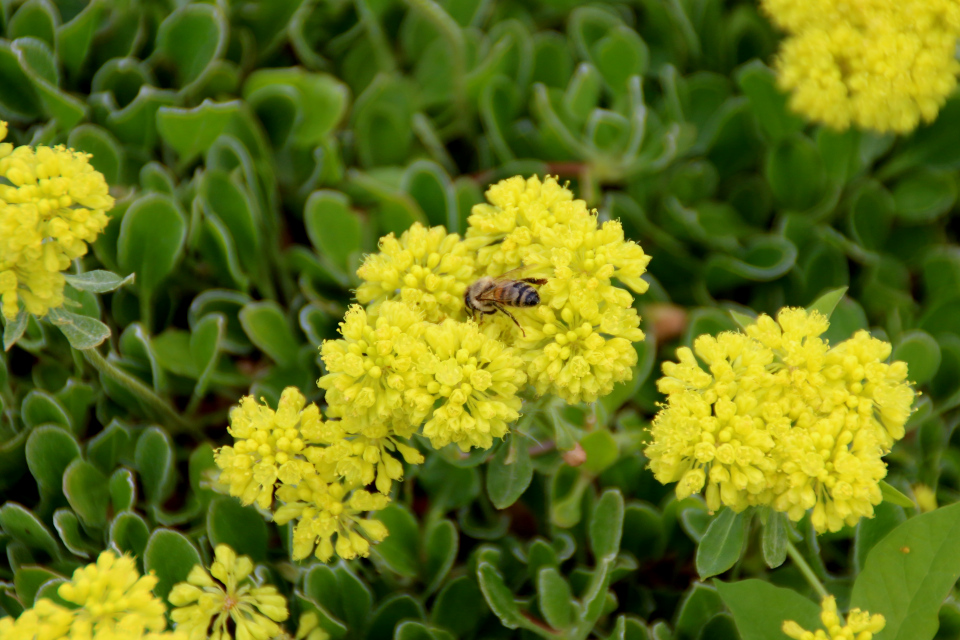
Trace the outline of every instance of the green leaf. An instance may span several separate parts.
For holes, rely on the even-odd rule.
[[[320,256],[328,256],[339,269],[347,270],[350,264],[351,257],[360,254],[362,233],[360,217],[350,209],[349,199],[345,195],[335,191],[320,190],[312,193],[304,206],[304,221],[309,239],[318,252]]]
[[[184,536],[178,532],[167,529],[156,529],[150,537],[143,554],[145,572],[154,571],[158,579],[153,591],[157,596],[165,599],[175,584],[185,581],[191,569],[198,564],[202,564],[200,556],[195,546]]]
[[[885,481],[881,479],[880,483],[880,487],[884,502],[885,501],[898,506],[906,508],[915,508],[916,506],[913,500]]]
[[[490,608],[507,628],[514,629],[521,627],[525,621],[513,596],[512,592],[504,582],[502,577],[493,565],[486,562],[481,562],[478,567],[477,572],[480,588]]]
[[[537,592],[539,607],[547,623],[556,630],[566,630],[574,623],[575,614],[579,614],[579,608],[573,599],[571,588],[555,567],[545,567],[540,570],[537,580]]]
[[[912,224],[932,222],[951,210],[958,199],[958,186],[952,172],[931,170],[924,168],[916,171],[897,182],[892,189],[897,215],[906,222]]]
[[[159,64],[172,71],[174,84],[182,90],[194,83],[199,83],[212,62],[223,54],[227,44],[228,32],[227,22],[218,6],[206,4],[191,4],[182,6],[168,15],[160,25],[156,38],[156,46],[154,54]]]
[[[374,640],[391,637],[396,627],[404,620],[423,620],[425,616],[422,605],[414,598],[407,594],[393,594],[382,601],[373,612],[366,634],[367,640]],[[478,592],[477,597],[483,599]]]
[[[874,507],[874,518],[862,518],[857,525],[854,544],[854,560],[853,564],[856,574],[860,572],[871,549],[890,532],[907,519],[903,508],[884,501]]]
[[[723,604],[716,588],[707,584],[695,583],[687,592],[679,608],[675,625],[675,634],[678,639],[691,638],[697,638],[700,631],[708,621],[723,610]]]
[[[45,391],[34,389],[25,396],[21,404],[21,418],[27,426],[34,426],[51,423],[59,425],[68,429],[72,429],[72,421],[69,414],[56,398]]]
[[[385,540],[372,548],[373,556],[380,560],[391,570],[403,576],[412,577],[417,576],[419,548],[419,531],[416,519],[409,509],[397,503],[392,503],[377,513],[377,518],[385,524],[391,533]]]
[[[68,509],[62,508],[54,513],[53,522],[63,544],[72,553],[80,557],[89,558],[99,551],[99,546],[85,536],[82,530],[81,524],[76,514]]]
[[[190,354],[196,368],[200,372],[194,392],[195,396],[202,397],[205,393],[210,380],[216,369],[227,324],[225,316],[219,313],[212,313],[203,317],[195,326],[190,335]]]
[[[68,431],[60,427],[51,425],[43,425],[32,430],[26,442],[26,457],[27,465],[41,490],[46,493],[59,494],[62,490],[62,480],[64,472],[71,462],[80,455],[80,447],[73,435]]]
[[[83,350],[97,347],[110,337],[111,333],[109,327],[97,319],[84,315],[76,314],[59,308],[50,310],[48,317],[51,322],[59,328],[74,349]]]
[[[74,275],[70,274],[64,274],[65,279],[68,284],[76,289],[98,293],[104,293],[113,291],[126,284],[133,283],[135,279],[135,273],[124,278],[114,273],[103,270],[95,270]]]
[[[14,583],[16,587],[17,597],[25,607],[32,607],[41,588],[45,584],[54,580],[61,579],[61,576],[45,568],[27,566],[18,568],[14,577]]]
[[[783,564],[786,558],[788,537],[786,517],[783,513],[770,510],[767,521],[763,523],[762,538],[762,553],[767,566],[771,568],[776,568]]]
[[[77,75],[86,59],[105,4],[100,0],[93,0],[71,20],[57,29],[56,38],[56,46],[59,61],[63,64],[68,76],[73,77]]]
[[[788,636],[782,633],[781,628],[784,621],[788,619],[796,621],[801,627],[810,630],[820,629],[820,607],[793,590],[775,586],[767,582],[755,579],[751,579],[732,583],[725,583],[715,579],[714,583],[722,599],[732,613],[742,640],[788,640]]]
[[[109,481],[109,489],[113,511],[118,512],[132,509],[136,503],[137,495],[135,477],[129,469],[121,468],[113,472]]]
[[[206,523],[211,545],[227,544],[239,554],[249,556],[255,561],[262,561],[266,560],[268,533],[265,521],[253,506],[243,506],[236,498],[225,496],[211,501],[207,513]]]
[[[713,519],[698,546],[696,556],[696,565],[698,574],[703,579],[720,574],[731,568],[739,559],[743,549],[746,537],[746,530],[749,520],[745,512],[737,513],[725,506]]]
[[[122,552],[130,553],[139,559],[138,563],[142,566],[145,549],[150,538],[150,530],[143,518],[134,512],[123,512],[116,515],[111,523],[109,534],[110,543]]]
[[[157,129],[160,135],[179,155],[181,163],[188,163],[207,150],[211,145],[228,127],[238,115],[242,103],[237,100],[219,103],[206,99],[197,107],[191,109],[163,106],[158,108],[156,118]]]
[[[0,528],[7,535],[29,548],[42,551],[53,560],[60,557],[60,549],[51,531],[30,511],[23,506],[15,502],[6,502],[0,509]]]
[[[298,67],[282,68],[261,68],[250,74],[243,87],[243,98],[255,109],[262,120],[268,120],[270,113],[267,107],[270,100],[279,93],[293,92],[296,97],[295,103],[297,110],[292,126],[289,122],[284,125],[290,128],[290,142],[301,147],[311,147],[322,143],[346,113],[349,102],[349,89],[339,79],[327,74],[308,72]]]
[[[512,437],[509,442],[505,442],[500,446],[487,468],[486,483],[487,492],[494,506],[499,509],[504,509],[515,503],[529,486],[533,476],[533,469],[526,444],[517,437]]]
[[[64,472],[62,483],[63,492],[72,509],[80,518],[86,526],[99,529],[104,527],[107,522],[107,516],[110,505],[110,498],[107,478],[94,466],[85,460],[78,458],[73,460]]]
[[[135,459],[144,490],[145,496],[149,503],[156,505],[162,503],[168,498],[174,487],[176,479],[175,456],[172,440],[166,431],[155,426],[147,429],[138,439],[135,452]]]
[[[423,554],[425,558],[423,574],[426,585],[423,590],[424,595],[429,595],[438,589],[453,566],[459,548],[459,533],[454,523],[449,520],[442,519],[428,525],[423,538],[424,545]]]
[[[247,304],[240,312],[239,316],[240,322],[249,339],[276,362],[282,366],[288,367],[297,364],[299,350],[299,342],[294,335],[282,308],[276,302],[270,301]]]
[[[118,259],[121,269],[129,273],[136,273],[138,286],[145,297],[151,298],[161,282],[169,276],[180,261],[186,238],[186,221],[177,203],[168,196],[154,192],[138,198],[129,208],[122,219],[118,245]]]
[[[91,154],[90,162],[96,170],[103,174],[108,185],[115,185],[119,183],[124,160],[124,151],[119,141],[108,131],[96,125],[88,124],[82,124],[72,129],[67,141],[69,147],[76,150]]]
[[[770,147],[765,164],[765,175],[775,198],[782,207],[793,210],[804,210],[814,205],[822,197],[825,181],[825,176],[819,152],[813,142],[798,133],[780,140]]]
[[[612,560],[619,551],[623,529],[624,515],[624,503],[622,495],[618,489],[608,489],[601,496],[594,509],[589,523],[590,545],[595,558]]]
[[[759,60],[755,59],[740,67],[735,73],[735,78],[742,91],[750,101],[753,112],[765,134],[774,142],[801,131],[805,124],[804,120],[790,112],[787,107],[787,95],[776,86],[776,74]]]
[[[51,4],[42,0],[28,0],[15,11],[10,19],[5,36],[11,40],[24,37],[34,37],[44,42],[52,48],[55,43],[55,32],[59,17]]]
[[[5,351],[9,351],[12,346],[20,339],[26,330],[28,323],[29,316],[25,310],[21,309],[18,313],[15,319],[11,320],[4,318],[3,345]]]
[[[905,361],[908,366],[909,379],[917,385],[923,385],[932,379],[936,374],[941,362],[941,350],[937,340],[927,333],[921,330],[913,330],[901,335],[892,354],[892,359]]]
[[[615,463],[619,457],[619,448],[613,435],[607,429],[598,429],[587,434],[580,440],[580,444],[586,454],[586,460],[580,467],[585,470],[598,475]]]
[[[851,607],[885,615],[886,624],[882,632],[875,635],[876,640],[929,640],[935,637],[938,626],[937,612],[960,576],[960,547],[955,543],[960,533],[960,504],[953,504],[915,517],[898,526],[871,550],[861,571],[856,580],[851,595]]]
[[[849,287],[844,286],[825,293],[807,307],[807,311],[817,311],[825,316],[829,320],[838,304],[843,298]]]
[[[448,629],[459,637],[465,637],[480,624],[481,620],[488,615],[488,610],[482,593],[476,581],[470,576],[460,576],[447,583],[437,596],[431,610],[431,619],[434,624]],[[369,640],[375,640],[375,636],[371,634]]]

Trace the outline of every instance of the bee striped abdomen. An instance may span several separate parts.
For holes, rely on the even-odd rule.
[[[522,287],[517,287],[521,289],[518,299],[518,306],[525,307],[529,307],[538,305],[540,301],[539,292],[531,286],[524,283],[518,283],[518,285],[522,285]]]

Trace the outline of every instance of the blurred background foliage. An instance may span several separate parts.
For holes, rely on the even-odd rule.
[[[162,593],[221,541],[252,557],[298,608],[322,611],[323,626],[334,638],[500,638],[545,635],[521,609],[572,638],[738,639],[739,635],[715,587],[697,582],[693,553],[711,519],[700,499],[678,501],[645,470],[644,429],[656,409],[659,363],[698,335],[735,328],[727,309],[773,312],[785,305],[807,305],[829,289],[850,286],[832,317],[831,342],[865,327],[891,342],[923,392],[907,438],[893,450],[889,481],[905,492],[920,482],[951,503],[960,488],[960,449],[950,446],[960,404],[960,253],[954,241],[960,155],[960,97],[950,99],[937,121],[904,138],[813,127],[788,112],[769,65],[779,38],[753,2],[732,0],[634,0],[623,2],[448,0],[295,0],[196,2],[164,0],[3,0],[0,23],[0,114],[16,144],[64,144],[90,153],[118,200],[109,226],[83,265],[137,275],[135,284],[104,296],[76,295],[83,312],[113,327],[109,360],[175,404],[183,418],[174,424],[74,357],[61,333],[32,321],[19,345],[0,357],[0,488],[0,609],[15,616],[108,544],[137,555],[141,568],[157,570]],[[560,421],[589,454],[585,466],[569,467],[550,442],[522,442],[467,457],[437,452],[410,476],[383,517],[392,533],[368,561],[299,567],[287,561],[286,532],[208,488],[213,448],[226,442],[226,411],[246,392],[273,404],[288,384],[320,401],[318,343],[333,336],[357,284],[355,269],[381,236],[418,221],[460,232],[487,185],[506,176],[558,174],[604,218],[617,218],[650,256],[650,292],[637,301],[648,335],[633,380],[594,406],[568,409]],[[875,520],[806,543],[825,560],[814,569],[841,594],[874,542],[906,517],[902,507],[883,503]],[[768,572],[755,541],[728,577],[763,576],[806,593],[809,589],[791,565]],[[941,611],[941,635],[960,628],[960,608],[951,597]],[[599,535],[621,519],[623,543]],[[564,610],[577,597],[587,626]]]

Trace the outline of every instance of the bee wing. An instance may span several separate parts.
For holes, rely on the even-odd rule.
[[[515,277],[521,275],[523,271],[529,268],[529,265],[522,265],[497,276],[494,276],[493,279],[498,282],[502,281],[507,280],[515,279]]]

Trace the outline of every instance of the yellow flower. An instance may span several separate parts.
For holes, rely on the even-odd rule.
[[[368,428],[382,433],[385,428],[390,432],[409,438],[418,425],[412,422],[410,408],[404,404],[404,393],[417,386],[414,364],[426,351],[422,336],[425,324],[414,309],[402,302],[386,301],[380,304],[375,316],[357,305],[351,307],[340,326],[342,339],[325,341],[320,350],[327,374],[319,379],[318,385],[326,390],[327,416],[342,418],[344,428],[351,433],[362,433]]]
[[[954,54],[960,34],[960,5],[954,0],[857,0],[849,3],[836,0],[762,0],[762,5],[773,21],[788,33],[777,60],[780,87],[793,92],[789,103],[794,110],[837,129],[845,129],[851,125],[886,132],[904,133],[914,129],[921,120],[931,122],[955,86],[960,64]]]
[[[478,273],[495,276],[525,264],[524,258],[530,246],[541,242],[542,234],[557,224],[566,224],[578,218],[592,217],[583,200],[575,199],[572,192],[559,184],[555,177],[547,176],[542,182],[537,175],[526,179],[521,176],[514,176],[489,187],[485,195],[488,202],[474,206],[468,220],[469,227],[466,233],[467,245],[478,250]]]
[[[914,497],[921,511],[925,513],[938,509],[936,491],[927,485],[921,483],[913,486]]]
[[[519,415],[521,400],[516,394],[525,381],[522,361],[515,350],[481,332],[476,324],[447,320],[441,324],[428,326],[424,336],[430,350],[417,362],[417,371],[425,378],[417,402],[419,409],[433,410],[423,427],[423,433],[436,449],[453,442],[464,452],[473,447],[490,448],[494,438],[502,438]]]
[[[32,608],[25,611],[15,621],[10,618],[0,619],[0,636],[6,640],[36,640],[68,638],[78,640],[117,640],[129,638],[135,640],[175,640],[183,637],[179,634],[163,632],[166,627],[165,606],[152,592],[158,580],[154,575],[141,576],[137,571],[134,560],[128,556],[117,557],[111,550],[100,554],[96,562],[75,570],[71,580],[58,586],[58,594],[63,600],[77,606],[72,609],[57,604],[46,598],[39,599]]]
[[[652,444],[645,450],[656,478],[664,483],[677,482],[676,493],[681,498],[706,489],[706,502],[713,511],[725,505],[739,511],[750,505],[766,504],[798,521],[809,509],[816,531],[834,531],[873,515],[873,508],[882,498],[878,482],[887,474],[882,457],[902,435],[915,393],[906,381],[906,363],[884,364],[891,346],[862,331],[832,348],[820,337],[829,325],[820,313],[789,308],[781,310],[776,321],[763,314],[743,333],[726,332],[717,337],[699,336],[691,349],[677,349],[679,363],[666,363],[658,388],[669,397],[652,424]],[[704,372],[693,353],[710,369]]]
[[[282,631],[277,623],[286,620],[289,615],[285,598],[271,585],[260,585],[252,575],[254,564],[248,556],[238,556],[229,546],[222,544],[215,548],[215,561],[208,572],[200,565],[194,566],[185,582],[177,583],[167,598],[175,607],[170,614],[177,630],[186,633],[191,640],[228,640],[232,638],[229,625],[232,621],[236,638],[272,638]]]
[[[443,226],[428,228],[415,222],[398,240],[391,234],[382,238],[379,243],[380,253],[368,256],[356,274],[364,281],[356,292],[357,301],[368,306],[368,311],[373,312],[380,303],[386,300],[400,300],[421,311],[424,319],[434,322],[459,315],[464,305],[463,297],[467,287],[475,280],[472,254],[456,233],[448,234]]]
[[[319,627],[319,619],[316,613],[312,612],[301,614],[296,635],[296,640],[327,640],[330,636],[326,631]]]
[[[293,559],[298,560],[308,557],[316,546],[315,555],[323,561],[329,560],[335,551],[341,558],[350,559],[359,556],[368,557],[370,542],[381,542],[389,533],[381,521],[359,517],[364,512],[380,510],[386,507],[390,500],[386,495],[366,491],[358,484],[339,481],[330,484],[318,476],[311,476],[302,480],[297,486],[285,485],[278,489],[277,496],[285,503],[275,512],[275,521],[281,525],[294,519],[298,520],[293,533]],[[334,547],[333,536],[337,538]]]
[[[322,421],[317,406],[312,404],[304,408],[307,399],[296,388],[290,387],[283,391],[277,412],[264,405],[258,404],[252,396],[243,397],[238,407],[231,408],[229,432],[235,440],[234,446],[223,446],[215,453],[215,460],[221,471],[219,483],[228,487],[229,494],[239,498],[246,505],[256,502],[261,509],[268,509],[272,503],[274,487],[278,479],[295,483],[304,472],[303,466],[307,464],[301,457],[306,446],[302,430],[312,434],[320,429]]]
[[[826,631],[819,629],[814,632],[805,630],[797,623],[791,620],[785,621],[782,626],[783,633],[795,640],[871,640],[873,636],[884,628],[885,624],[884,616],[877,614],[871,615],[858,609],[854,609],[849,612],[846,622],[837,612],[836,602],[833,596],[823,598],[821,620]]]
[[[523,329],[516,328],[510,320],[495,315],[488,321],[498,323],[511,344],[515,344],[527,364],[526,373],[538,394],[554,393],[570,403],[592,401],[611,392],[615,383],[630,379],[637,356],[631,343],[645,339],[630,291],[613,285],[614,278],[637,293],[644,293],[649,285],[641,278],[650,259],[636,243],[625,240],[620,222],[610,220],[601,225],[582,200],[574,199],[572,192],[552,177],[524,179],[518,176],[493,185],[486,194],[490,204],[476,204],[469,219],[466,243],[478,248],[478,270],[494,276],[523,265],[522,277],[545,278],[548,282],[539,289],[541,304],[531,309],[513,311]]]
[[[89,155],[58,147],[37,147],[21,146],[14,149],[8,143],[0,144],[0,228],[0,297],[4,318],[15,319],[22,303],[28,313],[43,317],[50,309],[62,306],[65,280],[61,272],[69,268],[71,261],[84,255],[90,243],[101,233],[108,223],[107,212],[114,204],[103,176],[89,164]],[[6,136],[5,125],[0,133]]]

